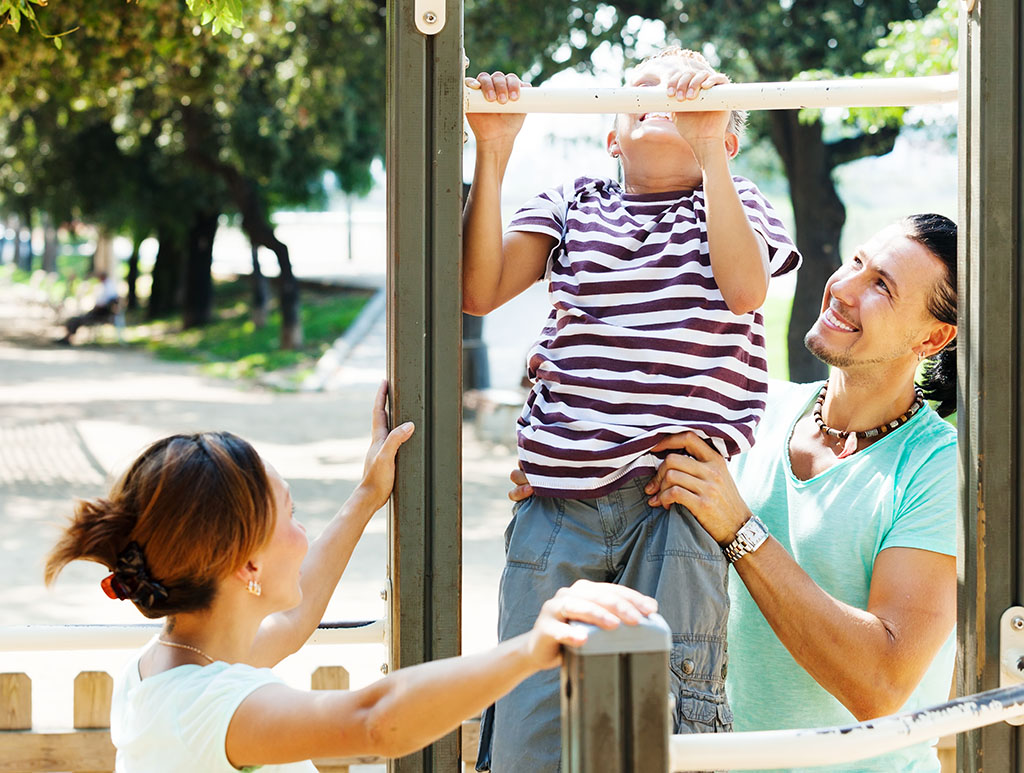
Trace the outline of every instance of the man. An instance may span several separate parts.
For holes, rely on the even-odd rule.
[[[684,505],[723,548],[742,582],[732,582],[727,687],[738,730],[828,726],[941,702],[948,696],[954,654],[951,634],[956,618],[956,432],[919,398],[913,382],[921,360],[933,359],[923,378],[923,397],[940,401],[939,412],[947,413],[955,403],[956,225],[939,215],[919,215],[879,232],[828,280],[819,317],[804,340],[811,352],[834,368],[826,385],[783,385],[771,392],[754,448],[739,458],[731,475],[722,458],[689,432],[662,444],[684,453],[669,454],[646,490],[653,503]],[[840,769],[844,771],[940,770],[934,750],[923,744]],[[521,484],[510,495],[521,500],[530,490]]]

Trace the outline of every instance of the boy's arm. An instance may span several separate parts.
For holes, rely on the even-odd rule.
[[[511,232],[503,237],[501,217],[501,186],[516,136],[523,123],[524,114],[468,114],[467,118],[476,139],[476,160],[472,185],[463,214],[463,311],[476,315],[484,315],[516,296],[541,278],[550,252],[556,241],[548,235],[524,232]],[[520,84],[516,76],[481,73],[477,79],[467,79],[470,86],[478,85],[488,100],[502,102],[518,98]]]
[[[770,274],[767,243],[752,227],[734,185],[729,167],[729,159],[736,151],[738,140],[734,134],[727,132],[729,111],[674,113],[677,128],[690,145],[703,172],[709,255],[714,277],[730,310],[736,315],[755,310],[764,303]],[[670,95],[674,92],[680,99],[694,98],[701,90],[728,81],[723,75],[700,70],[685,72],[669,82]]]

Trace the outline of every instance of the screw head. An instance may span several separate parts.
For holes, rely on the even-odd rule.
[[[1024,630],[1024,617],[1020,616],[1014,616],[1011,621],[1011,626],[1016,630]]]
[[[424,22],[431,25],[437,23],[438,17],[436,13],[432,11],[428,11],[424,13],[423,18]]]
[[[388,599],[388,593],[387,588],[382,588],[379,593],[381,599],[385,601],[389,600]]]
[[[383,663],[382,665],[381,663],[380,669],[381,673],[386,675],[389,671],[389,667],[387,663]]]
[[[1024,656],[1018,658],[1016,665],[1018,671],[1024,673]]]

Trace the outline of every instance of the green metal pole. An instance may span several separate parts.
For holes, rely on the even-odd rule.
[[[1021,127],[1024,30],[1019,0],[980,0],[962,3],[959,41],[961,84],[959,141],[960,167],[960,233],[959,418],[962,529],[959,562],[959,694],[973,694],[999,685],[999,619],[1006,608],[1024,601],[1020,520],[1024,491],[1024,468],[1021,455],[1024,438],[1024,289],[1022,285],[1021,206],[1023,192]],[[958,740],[957,771],[1024,771],[1020,730],[1002,723],[962,735]]]
[[[389,559],[390,667],[395,668],[459,654],[461,629],[461,207],[463,124],[462,113],[462,1],[391,0],[387,7],[387,41],[388,365],[394,423],[413,420],[418,428],[399,456],[396,486],[389,521]],[[387,769],[401,773],[452,773],[459,768],[460,753],[457,733],[424,751],[390,763]],[[430,35],[417,28],[417,20],[432,20]]]

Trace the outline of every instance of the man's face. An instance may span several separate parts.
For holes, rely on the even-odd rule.
[[[805,344],[811,353],[827,364],[846,369],[862,365],[918,361],[917,352],[938,324],[928,311],[927,303],[944,276],[944,265],[920,244],[907,236],[904,229],[897,225],[884,229],[858,249],[853,258],[835,272],[826,285],[819,317],[805,337]]]

